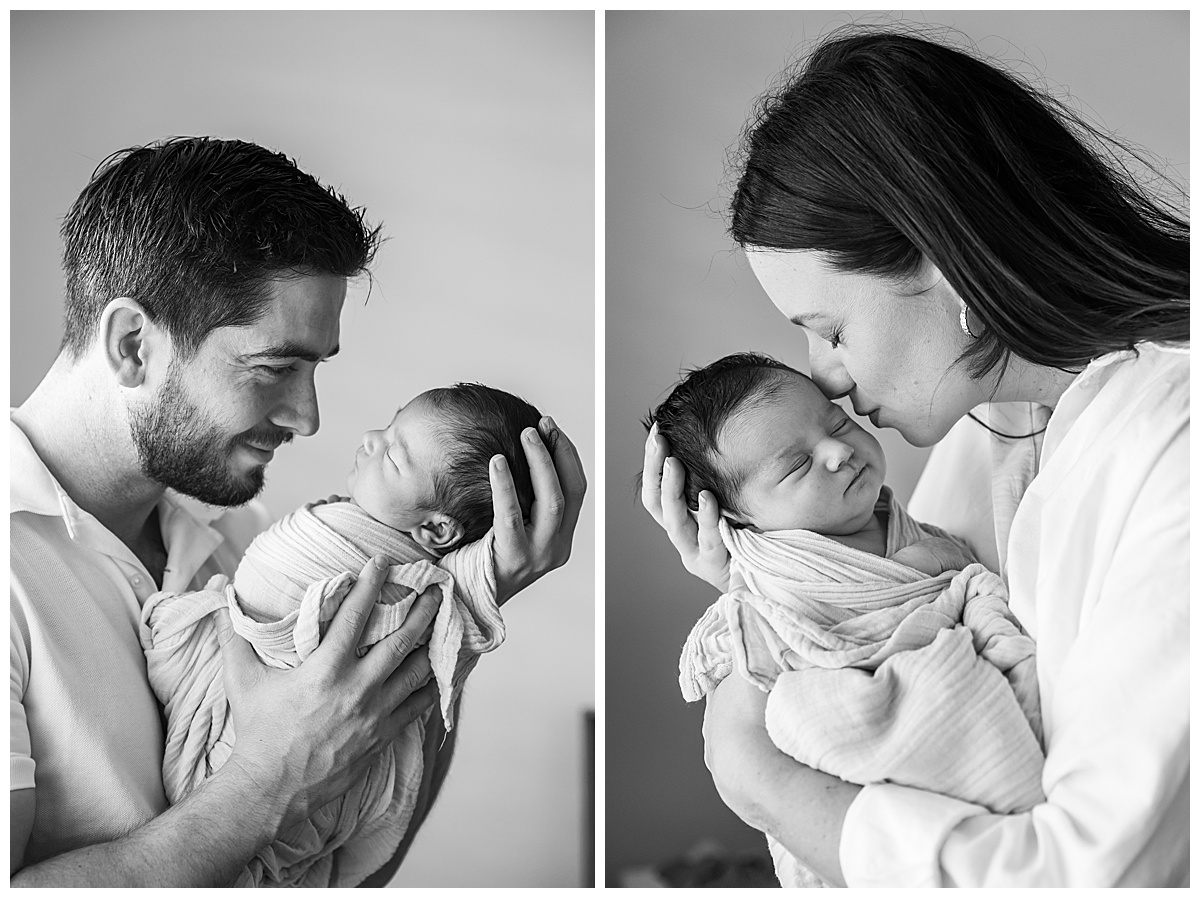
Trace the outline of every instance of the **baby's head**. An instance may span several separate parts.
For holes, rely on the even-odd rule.
[[[869,523],[884,480],[885,460],[879,442],[824,396],[809,377],[764,355],[740,352],[689,373],[643,423],[648,428],[656,423],[671,452],[686,468],[684,495],[689,507],[697,510],[699,492],[710,491],[731,524],[763,531],[801,529],[829,535],[856,534]]]
[[[378,521],[405,532],[430,552],[442,554],[461,544],[481,538],[493,524],[493,511],[489,472],[490,459],[499,453],[506,458],[523,515],[527,520],[533,500],[531,476],[521,442],[521,432],[528,427],[536,429],[541,415],[532,405],[508,393],[477,384],[459,384],[422,393],[401,408],[385,429],[366,432],[347,482],[350,497]]]

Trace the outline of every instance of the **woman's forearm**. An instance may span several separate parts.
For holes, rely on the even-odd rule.
[[[736,676],[729,677],[709,695],[704,727],[706,761],[722,800],[749,825],[775,838],[794,856],[829,883],[845,886],[839,858],[841,831],[849,806],[862,788],[801,764],[775,747],[766,732],[763,715],[766,696],[753,685]]]
[[[18,871],[9,881],[12,886],[65,886],[198,887],[231,885],[240,871],[261,848],[275,839],[280,821],[279,811],[270,799],[270,790],[252,781],[236,764],[226,764],[218,773],[177,805],[122,838],[60,854]]]

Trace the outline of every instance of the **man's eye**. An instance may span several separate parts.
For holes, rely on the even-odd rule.
[[[834,332],[829,336],[828,341],[831,347],[835,349],[839,347],[842,341],[842,333],[840,330]]]
[[[254,367],[258,372],[270,378],[279,379],[296,370],[294,365],[282,366],[258,365]]]

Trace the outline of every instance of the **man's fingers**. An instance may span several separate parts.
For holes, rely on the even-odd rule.
[[[586,475],[577,449],[565,432],[561,430],[550,416],[544,416],[539,423],[539,430],[543,433],[552,449],[554,469],[564,503],[561,529],[569,533],[573,533],[586,494],[587,484]],[[535,497],[537,494],[537,485],[535,481]]]
[[[411,695],[426,685],[433,677],[431,663],[426,650],[417,650],[408,655],[387,678],[383,687],[383,693],[391,708],[397,707]]]
[[[373,607],[377,600],[390,563],[386,556],[379,555],[369,560],[360,573],[358,578],[338,609],[321,644],[337,651],[344,657],[351,657],[357,648]]]
[[[398,733],[422,716],[429,709],[435,706],[439,699],[439,692],[435,681],[430,680],[427,684],[413,692],[396,707],[391,716],[390,721],[394,731]]]
[[[373,645],[364,659],[371,667],[371,674],[381,681],[389,679],[419,647],[427,643],[440,603],[435,591],[431,589],[422,594],[413,605],[401,626],[395,631]],[[421,651],[420,656],[426,656],[427,652]]]
[[[522,434],[522,447],[529,465],[534,497],[531,515],[531,542],[535,548],[547,549],[552,545],[564,521],[565,509],[565,499],[554,462],[542,439],[533,428],[527,428]]]
[[[644,455],[641,489],[642,504],[660,526],[664,525],[661,498],[661,484],[666,456],[665,440],[658,435],[656,423],[651,428],[646,441]]]
[[[493,524],[499,544],[498,552],[507,556],[524,555],[526,551],[526,541],[523,518],[509,466],[503,455],[492,456],[489,467],[489,479],[492,493],[493,513]]]

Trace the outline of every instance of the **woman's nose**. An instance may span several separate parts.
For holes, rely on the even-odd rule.
[[[848,395],[853,389],[855,384],[841,364],[834,359],[832,349],[823,341],[813,339],[810,343],[809,360],[812,380],[827,398],[835,400]]]

